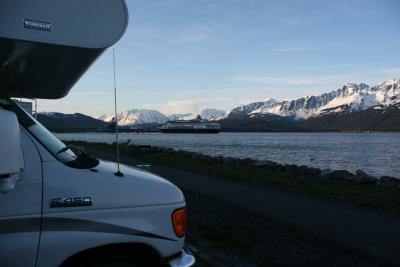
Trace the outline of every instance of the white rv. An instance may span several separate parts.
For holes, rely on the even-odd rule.
[[[169,266],[192,266],[196,259],[184,249],[186,216],[185,201],[181,191],[171,183],[156,175],[126,166],[121,167],[122,176],[115,175],[115,164],[98,160],[73,147],[66,146],[13,101],[12,97],[53,99],[65,96],[73,85],[102,52],[121,38],[127,26],[128,18],[127,9],[123,0],[68,0],[64,1],[46,0],[1,0],[0,6],[0,266],[154,266],[162,264]]]

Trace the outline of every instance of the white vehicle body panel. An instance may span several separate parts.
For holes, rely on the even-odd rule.
[[[1,19],[0,30],[0,37],[19,40],[68,46],[99,49],[109,47],[121,38],[126,29],[128,21],[128,15],[127,8],[124,1],[118,0],[71,0],[65,1],[43,0],[25,1],[27,0],[2,0],[0,3],[0,15]]]
[[[21,146],[24,160],[24,170],[14,189],[7,193],[0,193],[0,266],[58,266],[77,253],[104,245],[121,244],[141,244],[153,248],[162,259],[178,254],[184,246],[184,238],[177,237],[173,228],[171,216],[174,210],[185,207],[185,201],[182,192],[170,182],[154,174],[124,165],[119,166],[124,175],[120,177],[115,175],[116,163],[100,161],[98,165],[90,169],[79,169],[68,166],[54,157],[30,131],[21,126],[20,131]],[[91,205],[66,206],[56,207],[51,205],[55,198],[91,197]],[[192,256],[182,253],[182,258],[193,260]],[[175,266],[179,259],[173,259],[171,266]]]
[[[16,138],[11,138],[7,131],[0,131],[6,145],[0,146],[0,216],[0,266],[14,267],[41,266],[58,266],[77,253],[104,245],[123,244],[143,244],[155,251],[161,257],[167,257],[171,266],[191,266],[195,259],[183,250],[184,237],[178,238],[174,231],[171,217],[174,210],[185,207],[185,202],[182,192],[174,185],[162,178],[148,172],[122,165],[123,177],[115,176],[115,164],[101,161],[96,167],[97,161],[84,153],[79,153],[66,146],[10,100],[11,97],[57,99],[65,96],[94,61],[110,46],[116,43],[122,36],[127,28],[128,14],[124,0],[34,0],[1,0],[0,6],[0,106],[2,127],[12,127]],[[64,205],[63,199],[82,199],[72,205]],[[19,126],[16,119],[10,111],[18,116]]]
[[[182,249],[184,240],[177,238],[173,232],[171,225],[170,218],[172,211],[178,207],[177,205],[163,205],[158,206],[129,208],[75,212],[63,212],[44,215],[43,222],[43,229],[38,261],[39,266],[56,266],[60,264],[60,259],[66,259],[72,255],[90,248],[98,247],[104,245],[124,243],[132,243],[145,244],[156,249],[160,256],[167,257],[175,254]],[[51,257],[48,257],[49,251],[52,251]],[[64,238],[60,243],[60,237]],[[151,233],[157,233],[152,236]]]
[[[34,144],[26,132],[21,127],[21,147],[23,151],[24,159],[24,173],[22,178],[17,183],[15,189],[7,193],[0,193],[0,266],[34,266],[36,259],[38,247],[40,231],[40,222],[42,202],[41,203],[42,187],[42,173],[40,156]]]
[[[65,258],[85,249],[112,243],[137,243],[146,244],[156,249],[162,257],[167,257],[180,251],[183,246],[184,239],[176,237],[172,227],[171,215],[174,210],[185,206],[184,198],[180,190],[171,183],[158,176],[136,169],[121,165],[122,177],[115,176],[116,167],[114,163],[102,162],[92,170],[86,169],[65,168],[63,164],[57,161],[43,163],[44,183],[43,206],[43,219],[41,243],[39,255],[39,263],[44,266],[52,266],[57,260]],[[50,203],[53,198],[87,196],[92,197],[93,206],[51,208]],[[54,251],[51,258],[47,256],[49,250]],[[59,241],[61,235],[64,242]]]
[[[28,1],[24,0],[1,0],[0,8],[0,96],[5,97],[57,99],[66,96],[74,85],[87,70],[90,65],[109,47],[117,42],[125,32],[128,22],[128,12],[124,0],[69,0],[65,1],[43,0]]]
[[[120,166],[123,177],[119,177],[114,174],[117,168],[114,163],[100,161],[100,164],[91,170],[85,169],[66,168],[61,162],[43,162],[44,185],[43,214],[59,212],[58,208],[50,208],[50,201],[54,198],[80,196],[84,197],[86,196],[91,197],[93,201],[93,205],[88,207],[84,206],[80,207],[69,207],[69,211],[102,209],[145,206],[153,205],[180,204],[184,203],[184,199],[180,190],[171,183],[162,178],[150,173],[136,169],[123,165]]]

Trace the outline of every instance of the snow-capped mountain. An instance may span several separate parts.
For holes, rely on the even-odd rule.
[[[184,113],[180,114],[172,114],[168,116],[168,120],[174,121],[177,120],[190,120],[195,118],[196,116],[192,113]]]
[[[268,108],[273,106],[278,103],[280,103],[276,100],[271,98],[267,98],[265,101],[255,102],[248,104],[239,106],[239,107],[232,109],[228,115],[230,117],[241,117],[246,116],[252,113],[252,112],[261,108]]]
[[[211,109],[205,109],[199,114],[203,119],[219,121],[224,131],[400,131],[400,79],[391,79],[372,87],[365,84],[348,84],[337,90],[317,96],[311,96],[288,101],[278,101],[274,99],[267,99],[234,108],[229,114],[221,110]],[[58,131],[93,130],[103,130],[108,128],[115,114],[102,115],[96,119],[79,113],[71,114],[65,114],[54,112],[42,112],[37,115],[38,120],[50,129]],[[167,116],[156,110],[132,109],[118,113],[119,125],[124,126],[143,127],[143,125],[154,127],[169,120],[187,120],[196,118],[197,114],[188,113],[184,114],[175,114]]]
[[[371,87],[363,83],[358,84],[348,83],[341,88],[333,91],[316,96],[310,96],[288,101],[278,101],[269,97],[263,101],[255,102],[237,107],[233,109],[228,113],[222,110],[212,109],[204,109],[198,114],[190,113],[178,114],[174,114],[167,116],[156,110],[134,109],[118,113],[119,120],[118,124],[122,126],[129,126],[137,124],[153,123],[160,124],[164,123],[169,120],[188,120],[193,119],[200,115],[203,119],[213,121],[220,121],[224,119],[241,118],[250,118],[271,115],[299,120],[304,120],[313,117],[317,117],[321,115],[360,111],[373,107],[377,109],[384,109],[397,103],[400,103],[400,80],[396,79],[392,79],[383,82],[375,86]],[[107,114],[96,118],[110,123],[115,114]]]
[[[168,118],[170,120],[190,120],[195,119],[199,114],[202,119],[204,119],[210,121],[214,121],[223,119],[226,115],[226,111],[216,109],[208,108],[203,110],[198,114],[191,113],[175,114],[169,115]]]
[[[123,126],[128,126],[137,124],[154,123],[164,123],[168,121],[168,117],[156,110],[138,109],[133,109],[125,111],[118,113],[118,125]],[[114,117],[114,114],[106,114],[98,117],[98,119],[108,122],[112,121]]]
[[[118,124],[121,126],[131,126],[137,124],[142,124],[151,123],[162,124],[169,120],[189,120],[197,118],[197,114],[190,113],[178,114],[174,114],[167,116],[160,112],[156,110],[136,109],[132,109],[130,110],[118,113],[118,117],[119,119]],[[226,112],[221,110],[213,109],[204,109],[199,114],[203,119],[208,120],[219,120],[225,118]],[[102,120],[106,122],[110,122],[114,118],[114,114],[105,114],[96,118]]]
[[[360,111],[376,106],[380,108],[385,108],[400,102],[400,80],[392,79],[383,82],[373,87],[370,87],[364,83],[358,84],[354,84],[350,83],[337,90],[317,96],[310,96],[289,101],[285,101],[279,102],[273,99],[268,99],[265,101],[252,103],[235,108],[229,113],[228,118],[243,117],[253,117],[261,115],[276,115],[284,117],[291,117],[295,119],[305,119],[321,115],[334,113]]]
[[[207,108],[209,109],[206,109],[202,110],[200,114],[201,118],[206,120],[213,121],[221,120],[221,119],[225,118],[226,114],[226,112],[222,110]]]

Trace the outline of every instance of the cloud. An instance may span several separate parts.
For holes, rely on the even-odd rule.
[[[200,43],[208,40],[214,36],[214,32],[215,28],[209,23],[211,22],[207,22],[203,23],[199,23],[186,26],[183,27],[175,32],[173,32],[168,38],[167,36],[169,42],[173,43]]]
[[[232,5],[231,1],[225,0],[217,0],[219,1],[211,0],[201,0],[201,4],[202,3],[206,5],[212,10],[214,11],[224,9]]]
[[[192,113],[196,114],[200,113],[203,109],[208,108],[213,108],[226,110],[235,105],[236,104],[231,98],[225,97],[205,97],[201,98],[191,99],[170,101],[160,104],[145,104],[143,108],[150,109],[155,109],[167,115],[185,113]]]
[[[240,76],[232,78],[235,81],[255,83],[270,84],[294,85],[311,85],[322,84],[326,82],[341,80],[348,80],[346,81],[352,80],[355,76],[354,74],[350,75],[351,74],[344,74],[340,75],[321,75],[299,76]]]
[[[290,25],[299,25],[304,24],[312,20],[308,19],[302,18],[292,18],[290,19],[285,19],[281,20],[282,25],[283,24]]]
[[[176,5],[181,3],[181,1],[179,0],[164,0],[163,1],[159,1],[155,2],[157,1],[154,2],[156,5],[163,6],[161,7],[168,6],[166,7]]]
[[[384,69],[384,72],[388,74],[397,75],[395,76],[400,77],[400,67],[394,67],[392,68],[388,68]]]
[[[307,51],[311,50],[311,48],[303,47],[289,47],[285,48],[279,48],[275,50],[276,52],[283,53],[298,52]]]
[[[317,76],[319,75],[311,76],[264,76],[260,75],[262,76],[242,76],[234,77],[233,79],[234,81],[245,82],[255,83],[272,84],[280,84],[295,85],[312,84],[316,84],[321,82],[321,81],[333,79],[338,78],[337,76],[328,75],[326,76]]]
[[[176,44],[193,44],[205,42],[215,36],[216,36],[216,31],[220,29],[221,27],[214,26],[214,23],[210,21],[198,23],[193,24],[180,26],[164,31],[151,27],[137,27],[127,34],[133,37],[129,40],[126,41],[131,43],[129,44],[141,45],[145,45],[158,46],[161,44],[165,45],[165,43]]]
[[[254,83],[268,85],[279,85],[304,86],[308,85],[323,88],[329,86],[336,86],[336,87],[349,82],[364,82],[373,84],[383,80],[393,78],[391,76],[395,75],[400,76],[400,68],[390,68],[386,69],[363,71],[354,72],[342,74],[322,75],[313,75],[291,76],[282,76],[260,75],[251,75],[237,76],[232,78],[233,81],[239,82]]]
[[[166,38],[168,42],[175,43],[201,43],[209,40],[214,39],[229,28],[226,24],[221,22],[222,21],[217,21],[212,18],[207,18],[202,21],[196,23],[185,25],[180,26],[171,31]]]

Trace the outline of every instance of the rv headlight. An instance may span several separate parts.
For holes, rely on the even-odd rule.
[[[186,208],[178,208],[180,209],[176,209],[172,214],[172,223],[174,231],[177,237],[181,238],[185,236],[186,232],[187,214]]]

